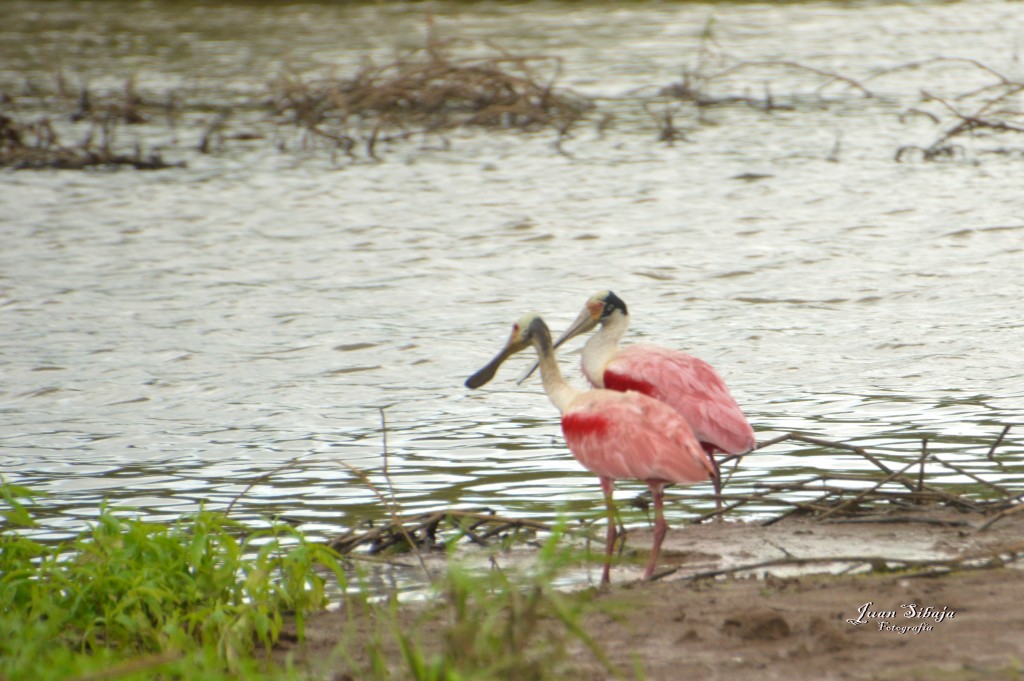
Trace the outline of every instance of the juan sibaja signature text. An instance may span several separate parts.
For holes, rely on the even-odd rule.
[[[892,610],[871,609],[874,603],[868,602],[858,608],[856,618],[847,619],[848,623],[856,626],[873,622],[877,623],[879,631],[889,631],[900,634],[912,633],[917,634],[935,629],[931,622],[938,623],[955,617],[956,611],[944,605],[941,609],[931,606],[922,607],[915,603],[899,605],[902,611]],[[905,620],[916,620],[915,624]],[[903,622],[898,622],[902,616]]]

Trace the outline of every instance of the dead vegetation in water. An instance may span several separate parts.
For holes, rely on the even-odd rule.
[[[159,94],[142,93],[132,78],[107,91],[59,74],[49,83],[25,83],[0,89],[0,166],[16,169],[117,167],[158,169],[185,165],[164,160],[159,151],[173,147],[205,154],[227,152],[240,140],[269,140],[282,152],[327,150],[335,160],[381,159],[384,148],[417,138],[436,148],[448,148],[455,129],[554,132],[554,149],[563,154],[562,144],[597,107],[596,100],[559,85],[563,64],[559,56],[515,54],[489,42],[437,37],[430,27],[423,45],[382,63],[368,59],[351,73],[316,76],[286,72],[245,95],[231,94],[231,103],[208,104],[178,89]],[[598,138],[625,108],[641,109],[652,123],[659,142],[691,141],[691,131],[707,124],[733,124],[726,113],[741,108],[772,114],[817,111],[862,100],[880,101],[876,84],[900,74],[921,73],[920,101],[903,111],[898,120],[906,124],[928,122],[940,129],[931,143],[901,145],[894,153],[896,162],[968,159],[969,142],[984,142],[979,153],[1024,156],[1024,148],[1002,144],[1010,136],[1024,132],[1024,83],[973,59],[940,57],[888,67],[857,79],[830,69],[785,59],[740,60],[719,45],[712,22],[707,22],[693,56],[676,81],[655,89],[641,88],[618,100],[619,110],[601,110],[593,123]],[[960,94],[941,86],[949,74],[980,85]],[[839,161],[839,137],[827,160]],[[179,137],[195,135],[194,141],[178,145]]]
[[[424,45],[381,65],[368,60],[353,75],[313,77],[285,73],[269,82],[263,93],[253,93],[249,101],[210,110],[209,104],[189,103],[182,92],[170,91],[163,102],[141,96],[132,79],[126,79],[122,89],[106,93],[84,84],[76,88],[60,73],[52,85],[29,83],[0,94],[4,107],[0,165],[17,169],[40,168],[78,169],[96,166],[128,166],[143,170],[170,167],[157,153],[145,153],[139,143],[125,144],[120,141],[128,128],[151,129],[163,121],[176,139],[179,122],[187,116],[200,124],[199,137],[193,148],[201,154],[226,150],[229,141],[284,137],[268,131],[231,131],[236,113],[243,109],[251,122],[253,113],[261,116],[263,129],[297,128],[302,136],[298,147],[304,150],[326,149],[354,160],[361,155],[377,160],[380,147],[412,138],[435,138],[446,148],[445,134],[459,128],[529,131],[553,130],[560,141],[594,104],[587,98],[557,85],[563,65],[559,57],[513,54],[490,43],[480,45],[459,39],[441,40],[430,34]],[[15,109],[42,109],[47,113],[30,122]],[[279,141],[279,150],[286,151],[290,145]],[[78,142],[62,142],[73,133]]]
[[[967,155],[964,139],[1003,140],[1007,134],[1024,134],[1024,81],[1010,77],[979,61],[965,58],[939,57],[904,64],[880,70],[859,79],[833,71],[788,60],[737,60],[722,48],[715,37],[712,20],[704,28],[692,64],[683,67],[680,80],[660,88],[655,99],[644,102],[644,109],[658,128],[658,140],[670,143],[687,139],[685,130],[678,122],[691,110],[698,125],[710,123],[709,113],[714,110],[740,106],[768,113],[796,111],[809,108],[828,108],[833,102],[828,93],[839,91],[841,99],[852,93],[863,99],[876,99],[870,83],[915,70],[941,81],[943,69],[966,69],[987,82],[977,87],[957,94],[939,94],[934,85],[920,85],[920,102],[899,115],[901,123],[923,118],[941,128],[936,138],[928,145],[902,145],[896,151],[894,157],[897,162],[913,160],[936,161],[965,159]],[[1024,156],[1024,149],[1000,146],[984,153]],[[760,92],[751,91],[751,79],[760,80]],[[835,149],[830,160],[837,160],[838,155]]]
[[[964,138],[1000,140],[1008,133],[1015,134],[1024,133],[1024,81],[1011,78],[978,61],[970,59],[940,57],[904,65],[886,72],[928,69],[932,68],[965,67],[974,71],[989,82],[974,89],[952,96],[942,96],[929,89],[922,88],[920,93],[921,103],[904,113],[903,119],[923,118],[941,128],[937,137],[927,146],[907,145],[899,147],[895,155],[896,162],[916,158],[928,161],[954,160],[966,157],[966,148],[960,141]],[[987,152],[998,154],[1022,153],[1020,149],[1015,150],[1005,147],[998,147]]]
[[[487,43],[488,56],[460,56],[456,50],[466,42],[458,39],[441,40],[429,35],[425,46],[380,66],[369,61],[352,76],[309,79],[287,75],[270,82],[270,106],[274,116],[305,129],[308,143],[327,142],[350,156],[361,145],[369,157],[375,157],[378,144],[415,136],[438,135],[456,128],[475,127],[528,131],[553,128],[561,137],[594,105],[586,98],[555,86],[561,71],[561,61],[558,57],[515,55]]]
[[[88,131],[78,143],[63,143],[51,119],[45,117],[26,123],[19,122],[0,113],[0,167],[9,167],[16,170],[31,169],[80,170],[90,168],[130,167],[139,170],[157,170],[181,166],[185,164],[166,162],[159,153],[145,151],[139,143],[123,148],[118,145],[114,124],[110,120],[100,122]]]
[[[26,83],[27,96],[44,104],[55,113],[34,117],[14,114],[14,106],[6,107],[10,113],[0,113],[0,166],[15,169],[73,169],[128,167],[140,170],[156,170],[181,166],[185,164],[166,162],[159,153],[145,150],[141,141],[123,142],[126,129],[147,124],[159,113],[172,115],[174,102],[161,105],[146,101],[138,92],[132,79],[127,79],[120,90],[101,92],[83,85],[75,91],[62,75],[58,75],[53,90]],[[10,105],[26,96],[15,97],[6,93],[3,98]],[[78,136],[77,142],[64,141],[72,132]]]
[[[681,79],[659,89],[657,97],[643,103],[644,110],[657,127],[657,140],[671,144],[679,139],[686,140],[686,131],[676,122],[692,111],[697,125],[711,124],[710,111],[740,106],[768,113],[827,108],[830,102],[825,91],[835,87],[856,91],[860,97],[869,98],[875,96],[858,81],[840,74],[790,61],[743,61],[713,67],[716,60],[700,61],[695,68],[684,68]],[[810,77],[816,86],[801,92],[784,92],[776,84],[780,76],[794,73]],[[739,92],[733,90],[734,84],[749,78],[752,71],[761,73],[761,92],[751,92],[748,86],[742,86]]]
[[[728,53],[717,41],[713,19],[706,23],[700,35],[699,44],[691,63],[682,66],[680,80],[658,88],[656,97],[643,102],[643,108],[658,128],[657,140],[669,143],[686,138],[685,130],[676,122],[691,114],[697,125],[710,124],[710,111],[740,106],[768,113],[813,108],[819,109],[829,106],[828,92],[839,88],[844,94],[852,90],[865,99],[873,97],[873,93],[857,80],[838,73],[788,60],[739,60]],[[760,86],[758,91],[752,90],[749,83],[755,77]],[[792,91],[798,82],[801,90]]]
[[[837,450],[859,457],[877,470],[862,473],[824,472],[795,481],[783,483],[757,483],[753,494],[733,495],[722,493],[723,507],[703,515],[693,522],[702,522],[750,505],[777,505],[788,509],[782,514],[764,521],[762,525],[771,525],[791,515],[802,514],[823,522],[920,522],[910,516],[900,517],[899,511],[911,511],[924,505],[937,505],[960,511],[985,513],[992,516],[993,523],[1006,514],[1022,507],[1024,492],[1007,488],[984,478],[991,468],[971,468],[970,464],[955,463],[929,450],[929,440],[923,437],[919,455],[897,467],[891,459],[861,446],[795,433],[788,433],[758,444],[757,451],[780,443],[791,442],[826,450]],[[937,482],[940,476],[966,478],[973,487],[959,493],[954,486]],[[996,453],[1011,428],[1006,426],[990,448],[985,461],[998,464]],[[957,521],[927,519],[919,521],[958,525]],[[799,500],[810,495],[817,495],[813,500]],[[724,461],[734,461],[739,457],[729,457]]]
[[[702,49],[694,68],[684,68],[681,80],[661,88],[656,99],[644,103],[645,110],[658,126],[658,140],[670,142],[686,138],[677,121],[692,107],[697,124],[708,124],[711,110],[741,106],[768,113],[796,111],[809,108],[828,108],[832,103],[826,93],[838,89],[845,93],[852,92],[864,100],[878,97],[869,86],[870,82],[902,72],[952,67],[973,69],[989,82],[959,94],[940,95],[928,84],[920,86],[920,102],[898,116],[901,123],[923,119],[939,127],[939,133],[929,145],[900,145],[893,157],[898,162],[916,160],[929,161],[962,160],[968,157],[965,140],[1002,141],[1009,135],[1024,134],[1024,81],[1009,77],[977,60],[941,57],[884,69],[859,80],[839,73],[789,61],[733,61],[723,53]],[[788,92],[776,83],[795,74],[804,77],[814,86]],[[735,82],[749,82],[752,73],[761,74],[762,92],[734,91]],[[1001,145],[981,151],[990,154],[1024,156],[1024,149]]]
[[[659,96],[693,105],[702,119],[707,110],[739,105],[767,112],[796,110],[802,106],[828,106],[828,91],[839,88],[844,92],[853,91],[863,98],[871,98],[875,95],[856,79],[831,71],[788,60],[737,60],[719,47],[708,26],[705,31],[693,65],[684,66],[680,80],[659,89]],[[775,92],[773,82],[792,74],[811,80],[805,91],[780,95]],[[739,92],[732,90],[735,82],[748,82],[752,78],[759,78],[761,92],[750,92],[747,85]],[[716,90],[725,91],[719,95]]]

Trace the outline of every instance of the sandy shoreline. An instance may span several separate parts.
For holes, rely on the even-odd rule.
[[[620,567],[614,571],[612,588],[587,590],[597,607],[589,609],[580,623],[624,678],[634,678],[638,664],[647,679],[958,679],[1019,678],[1024,672],[1024,572],[1013,558],[1024,551],[1024,513],[1011,513],[986,527],[992,516],[935,508],[829,522],[795,516],[769,526],[741,522],[709,523],[672,529],[665,541],[661,572],[676,569],[662,579],[650,583],[635,580],[640,568]],[[306,641],[284,643],[277,652],[337,680],[351,678],[333,652],[344,639],[352,650],[360,650],[360,636],[374,636],[373,621],[351,621],[343,612],[324,612],[308,619]],[[596,679],[615,678],[582,644],[572,641],[574,649],[560,674],[566,678]],[[424,630],[421,604],[400,607],[399,618],[429,646],[436,633]],[[775,560],[780,565],[715,578],[691,579],[694,574]],[[627,552],[642,560],[649,545],[649,532],[635,529],[629,533]],[[853,557],[895,559],[888,567],[877,561],[855,565]],[[902,561],[918,561],[912,570],[892,572]],[[816,560],[836,557],[850,561],[828,564]],[[994,567],[1002,556],[1009,567]],[[835,574],[852,568],[860,574]]]

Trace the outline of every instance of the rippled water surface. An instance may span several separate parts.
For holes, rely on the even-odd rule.
[[[0,468],[5,479],[49,492],[47,532],[60,537],[95,515],[101,498],[160,519],[234,500],[243,514],[279,513],[324,536],[384,510],[355,468],[384,489],[382,413],[386,418],[387,472],[405,509],[484,506],[515,515],[596,514],[600,507],[600,486],[566,453],[555,412],[535,381],[515,386],[528,357],[517,358],[485,390],[469,393],[462,381],[500,349],[516,316],[537,309],[560,332],[590,294],[610,287],[631,305],[634,339],[683,349],[710,361],[724,375],[763,441],[792,429],[888,450],[892,458],[918,455],[920,442],[1018,489],[1024,476],[1020,424],[999,449],[1002,468],[984,457],[1005,424],[1019,424],[1024,400],[1022,138],[964,138],[960,157],[947,162],[894,161],[900,145],[929,145],[943,129],[925,116],[900,116],[919,105],[922,89],[949,98],[993,82],[993,76],[964,62],[882,71],[939,56],[972,59],[1021,81],[1019,3],[907,3],[403,5],[5,2],[0,54],[4,87],[59,72],[97,87],[133,77],[142,92],[182,89],[219,101],[249,97],[285,68],[302,74],[351,69],[369,54],[381,60],[423,40],[428,9],[440,33],[493,42],[513,52],[561,57],[559,85],[596,99],[598,111],[557,146],[555,133],[468,132],[398,144],[377,161],[341,162],[322,152],[282,151],[269,141],[228,145],[219,154],[195,154],[198,127],[153,134],[167,156],[188,166],[157,172],[0,172]],[[788,61],[859,80],[874,97],[800,69],[750,69],[716,85],[718,95],[766,96],[798,106],[768,112],[744,105],[710,108],[700,121],[691,109],[656,98],[646,112],[641,103],[698,65],[702,33],[710,24],[717,51],[739,61]],[[863,460],[783,442],[745,459],[730,489],[829,470],[861,470]],[[678,522],[712,506],[707,488],[674,491],[669,520]],[[686,141],[659,143],[655,114],[673,106]],[[568,374],[580,385],[576,345],[562,357]],[[623,499],[643,488],[623,483]]]

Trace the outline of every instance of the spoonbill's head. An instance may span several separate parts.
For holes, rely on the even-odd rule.
[[[590,297],[577,317],[567,331],[563,333],[553,345],[556,349],[573,337],[586,333],[616,317],[628,318],[628,313],[626,305],[619,297],[610,290],[605,290]],[[517,380],[518,385],[524,383],[534,372],[539,367],[539,362],[534,364]]]
[[[504,348],[485,366],[466,380],[465,385],[469,388],[473,389],[483,386],[492,379],[503,362],[509,357],[533,345],[536,339],[546,338],[550,349],[550,334],[546,325],[542,318],[535,313],[528,313],[519,318],[513,325],[510,336]]]
[[[555,342],[554,347],[557,348],[565,342],[574,337],[590,331],[598,325],[604,323],[616,315],[628,316],[626,304],[615,294],[610,290],[601,292],[589,298],[578,316],[566,332]]]

